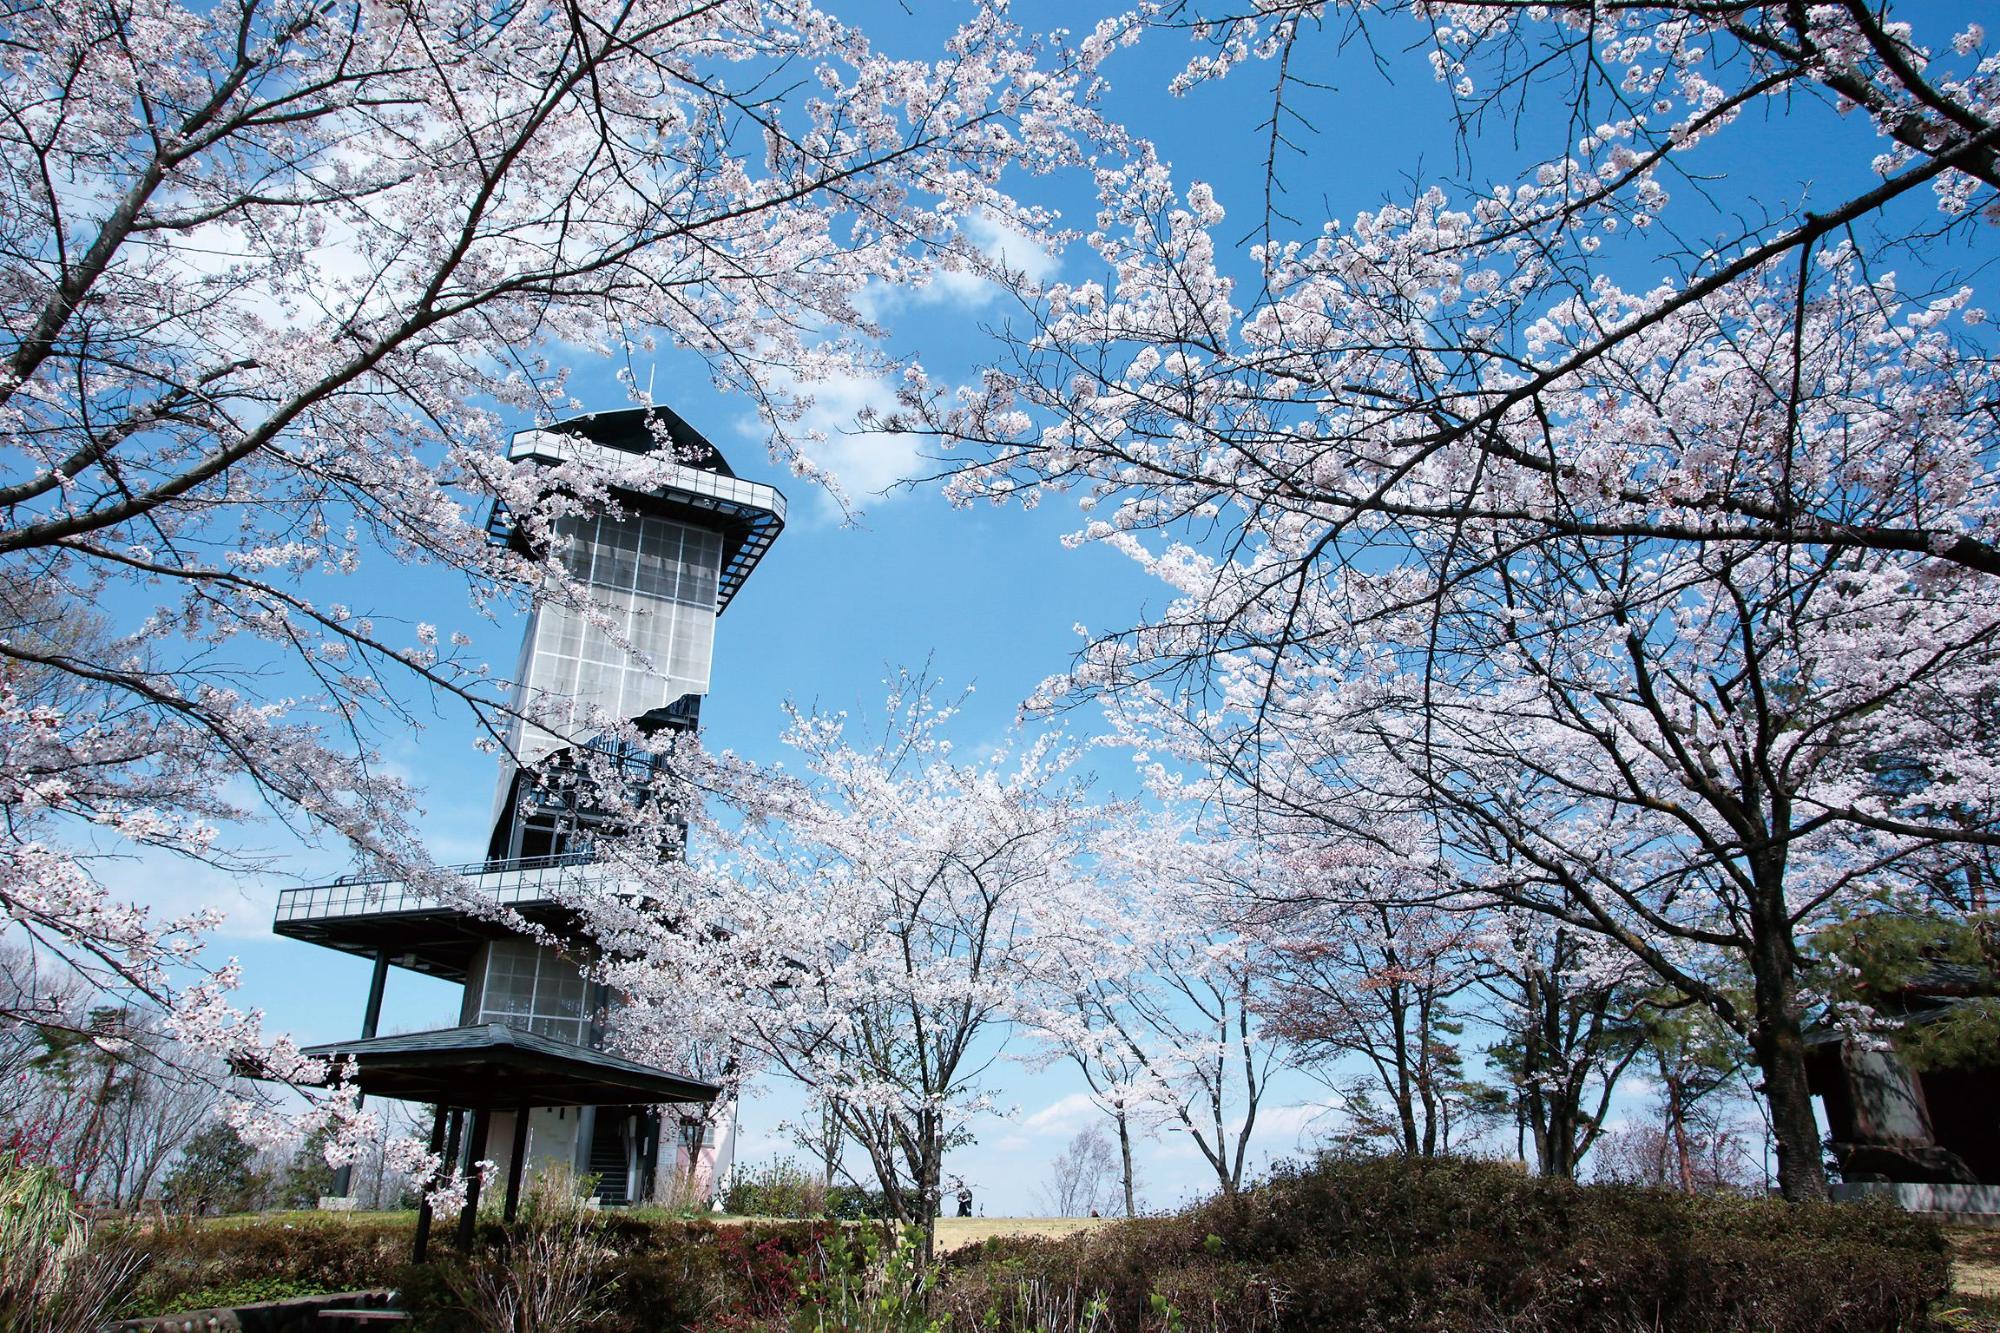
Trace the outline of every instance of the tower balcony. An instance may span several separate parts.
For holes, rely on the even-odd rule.
[[[505,925],[391,878],[345,876],[328,884],[280,890],[273,925],[275,934],[370,958],[384,952],[399,966],[451,981],[463,982],[479,943],[516,934]],[[589,851],[490,861],[449,868],[464,878],[474,894],[560,932],[575,925],[575,914],[564,902],[579,891],[612,891],[616,881],[614,868],[598,864]]]

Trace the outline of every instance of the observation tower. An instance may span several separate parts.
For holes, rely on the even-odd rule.
[[[613,998],[576,966],[592,947],[565,903],[581,893],[617,891],[611,868],[597,864],[593,844],[604,823],[579,785],[554,780],[574,758],[569,741],[517,720],[497,787],[485,860],[459,869],[476,891],[549,932],[559,949],[393,880],[354,877],[280,892],[273,929],[277,934],[368,958],[373,966],[358,1039],[309,1048],[307,1054],[351,1059],[361,1093],[435,1105],[432,1146],[450,1161],[494,1160],[507,1184],[506,1212],[513,1215],[524,1170],[559,1163],[598,1177],[597,1196],[611,1206],[652,1199],[663,1166],[717,1181],[733,1153],[733,1118],[683,1114],[716,1098],[716,1086],[608,1053],[603,1023]],[[715,625],[783,528],[786,500],[777,489],[736,477],[720,452],[673,411],[658,407],[591,414],[513,436],[509,458],[551,469],[580,460],[609,475],[643,475],[645,481],[613,488],[621,514],[560,519],[561,559],[644,662],[592,618],[556,604],[536,608],[527,624],[514,681],[553,724],[595,708],[633,722],[643,734],[672,736],[698,727],[701,699],[709,692]],[[379,1035],[381,1007],[391,968],[409,969],[464,986],[458,1026],[420,1033]],[[643,778],[661,757],[587,739],[581,742]],[[526,550],[526,539],[504,506],[496,503],[487,527],[493,541]],[[477,1185],[459,1224],[469,1240]],[[430,1226],[427,1210],[419,1216],[419,1257]]]

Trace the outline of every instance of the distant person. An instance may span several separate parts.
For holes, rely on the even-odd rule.
[[[973,1215],[972,1211],[973,1195],[969,1185],[961,1184],[955,1196],[957,1205],[957,1216],[961,1218],[969,1218]]]

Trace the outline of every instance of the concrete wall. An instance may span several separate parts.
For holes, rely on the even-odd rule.
[[[574,1170],[583,1108],[533,1108],[530,1113],[524,1186],[538,1172],[554,1166]],[[495,1163],[496,1172],[486,1189],[503,1191],[510,1167],[516,1112],[498,1110],[492,1114],[487,1156]]]
[[[1950,1222],[2000,1227],[2000,1186],[1908,1183],[1836,1183],[1830,1186],[1833,1197],[1845,1201],[1856,1202],[1872,1198],[1888,1199],[1907,1211]]]
[[[1935,1142],[1930,1116],[1919,1083],[1906,1063],[1893,1051],[1860,1049],[1850,1042],[1841,1052],[1848,1079],[1857,1139],[1864,1142],[1925,1147]]]

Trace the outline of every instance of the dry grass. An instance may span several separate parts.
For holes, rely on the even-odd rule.
[[[1944,1230],[1952,1252],[1952,1293],[1938,1312],[1938,1326],[1960,1333],[2000,1333],[2000,1229],[1980,1227],[1948,1226]]]
[[[997,1236],[1028,1236],[1063,1237],[1104,1225],[1104,1219],[1082,1218],[967,1218],[945,1217],[937,1221],[937,1241],[940,1251],[952,1251]]]
[[[1960,1295],[2000,1299],[2000,1229],[1977,1227],[1946,1227],[1946,1233],[1953,1253],[1953,1290]]]

